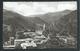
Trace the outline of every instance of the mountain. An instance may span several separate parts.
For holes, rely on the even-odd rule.
[[[24,19],[27,19],[36,24],[43,24],[41,25],[46,24],[48,26],[50,25],[39,17],[27,17]]]
[[[56,21],[55,25],[54,25],[54,30],[58,31],[58,33],[60,33],[60,34],[64,34],[63,32],[69,33],[69,35],[71,35],[71,36],[76,36],[77,33],[77,11],[76,10],[71,12],[71,13],[65,16],[61,17],[60,19]],[[61,31],[62,31],[62,32]],[[61,32],[61,33],[60,32]]]
[[[52,13],[54,12],[44,14],[36,15],[32,16],[35,17],[39,17],[46,22],[50,24],[51,23],[53,23],[61,17],[66,15],[70,13],[71,12],[73,11],[69,10],[63,10],[65,11],[56,12]]]
[[[27,19],[25,20],[23,16],[17,13],[10,11],[6,10],[4,11],[3,12],[3,23],[11,26],[11,27],[15,27],[17,30],[17,28],[21,29],[19,28],[24,29],[26,30],[28,28],[33,28],[32,24],[33,26],[34,24]]]
[[[12,23],[16,25],[19,25],[20,27],[23,27],[25,29],[27,27],[27,28],[31,28],[31,27],[33,28],[31,25],[38,24],[39,23],[39,24],[46,24],[46,25],[49,25],[50,23],[53,23],[62,16],[66,15],[67,14],[71,12],[70,10],[66,10],[61,12],[56,12],[56,13],[48,13],[43,15],[39,15],[34,17],[25,17],[17,13],[11,11],[8,11],[8,10],[3,10],[3,22],[7,24],[12,24]],[[24,23],[24,24],[23,24]],[[21,25],[21,26],[20,25]]]

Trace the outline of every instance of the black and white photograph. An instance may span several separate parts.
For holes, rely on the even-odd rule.
[[[77,48],[77,1],[69,1],[65,2],[67,1],[51,2],[23,2],[19,1],[21,2],[3,2],[3,39],[2,37],[3,41],[3,49],[41,49],[56,48],[61,48],[59,49],[68,48]]]

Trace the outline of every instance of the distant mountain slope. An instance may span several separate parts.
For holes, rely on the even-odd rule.
[[[75,11],[77,10],[73,11],[69,14],[60,18],[60,19],[56,21],[54,27],[53,27],[55,31],[53,32],[57,31],[55,32],[58,33],[62,35],[64,34],[65,35],[70,35],[74,37],[77,36],[77,11]]]
[[[10,11],[5,10],[4,12],[3,10],[3,23],[9,25],[13,26],[11,27],[16,27],[16,29],[19,28],[25,29],[26,31],[26,28],[33,28],[32,24],[33,25],[34,24],[27,19],[28,20],[24,20],[24,17],[21,15],[17,13]]]
[[[52,13],[54,12],[51,13],[48,13],[39,15],[35,15],[32,17],[39,17],[43,20],[48,23],[53,23],[61,17],[66,15],[70,13],[71,12],[73,11],[69,10],[63,10],[65,11],[56,12]]]
[[[43,20],[39,17],[27,17],[25,18],[36,24],[41,24],[44,25],[42,24],[50,25],[48,23]]]

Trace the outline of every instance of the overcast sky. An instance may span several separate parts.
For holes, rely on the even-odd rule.
[[[34,15],[39,14],[44,14],[50,12],[56,12],[66,10],[76,10],[77,8],[77,2],[75,1],[76,2],[72,1],[70,2],[3,2],[3,9],[10,10],[18,13],[24,16]]]

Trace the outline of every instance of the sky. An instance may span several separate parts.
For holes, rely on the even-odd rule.
[[[3,2],[3,9],[10,10],[18,13],[24,16],[28,16],[32,15],[43,14],[50,12],[56,12],[66,10],[76,10],[77,8],[77,3],[78,2],[74,1],[69,2],[71,1],[67,2]]]

